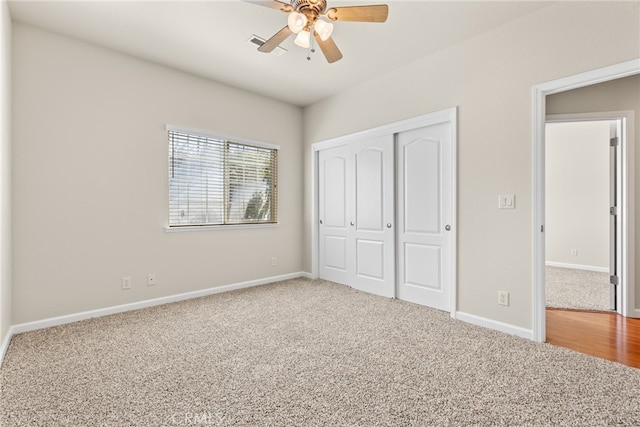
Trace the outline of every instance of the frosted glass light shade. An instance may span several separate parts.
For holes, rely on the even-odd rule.
[[[310,32],[308,31],[300,31],[294,41],[295,44],[301,47],[305,48],[309,48],[310,46]]]
[[[307,18],[304,14],[296,12],[291,12],[288,17],[288,26],[293,33],[298,33],[304,29],[307,23]]]
[[[315,24],[314,27],[315,32],[317,33],[322,41],[326,41],[331,35],[333,31],[333,24],[324,21],[320,19],[318,19]]]

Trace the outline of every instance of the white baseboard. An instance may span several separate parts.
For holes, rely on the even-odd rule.
[[[13,329],[13,326],[10,326],[4,338],[0,347],[0,367],[4,359],[5,355],[7,351],[12,337],[15,333]]]
[[[594,266],[574,264],[562,263],[550,261],[546,261],[545,264],[546,266],[555,267],[565,268],[570,269],[574,269],[606,273],[609,272],[609,267],[604,267]]]
[[[308,272],[301,272],[301,277],[303,277],[311,280],[316,279],[313,276],[313,274]]]
[[[630,312],[627,313],[627,317],[636,318],[640,318],[640,309],[636,308]]]
[[[501,322],[485,318],[464,312],[456,311],[455,318],[464,322],[491,329],[528,339],[533,341],[534,337],[533,330],[524,328]]]
[[[11,339],[13,335],[25,332],[71,323],[92,318],[105,316],[180,301],[246,288],[302,277],[307,277],[308,273],[304,272],[297,272],[288,274],[227,285],[179,294],[131,303],[71,314],[30,322],[13,325],[9,328],[0,348],[0,365],[3,360]]]

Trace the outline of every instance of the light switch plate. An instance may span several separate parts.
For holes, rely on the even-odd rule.
[[[515,195],[499,195],[499,209],[515,209]]]

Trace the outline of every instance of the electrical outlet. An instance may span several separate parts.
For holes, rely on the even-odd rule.
[[[272,257],[271,260],[271,265],[272,267],[277,265],[277,259],[276,257]]]
[[[155,273],[150,273],[152,274],[148,274],[147,279],[147,285],[150,286],[155,286],[156,284],[156,278]]]
[[[498,291],[498,304],[501,305],[505,306],[509,306],[509,292],[505,291]]]
[[[126,290],[131,288],[131,277],[129,276],[125,276],[127,277],[122,277],[121,284],[123,290]]]
[[[578,250],[574,248],[573,250],[572,248],[570,252],[572,256],[577,256],[578,254]]]

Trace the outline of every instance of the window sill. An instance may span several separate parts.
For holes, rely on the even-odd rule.
[[[168,233],[183,232],[206,231],[220,230],[241,229],[273,228],[279,227],[279,223],[267,223],[263,224],[245,224],[223,225],[192,226],[165,227],[165,232]]]

